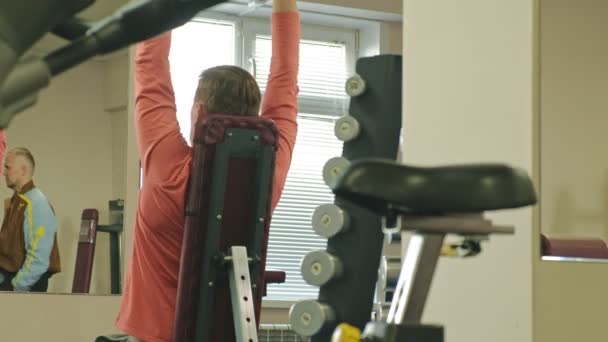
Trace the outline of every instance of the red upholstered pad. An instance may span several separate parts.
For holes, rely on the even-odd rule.
[[[90,286],[95,248],[96,236],[96,228],[98,224],[98,211],[95,209],[86,209],[82,211],[81,220],[81,225],[77,250],[75,271],[74,275],[72,293],[88,293]]]
[[[286,274],[285,272],[275,271],[266,271],[265,274],[265,280],[267,284],[274,283],[284,283],[286,279]]]
[[[82,220],[91,220],[98,221],[98,211],[95,209],[85,209],[82,214],[81,217]]]
[[[578,258],[608,259],[608,247],[605,241],[599,238],[575,239],[564,239],[550,238],[544,235],[541,235],[541,252],[543,256],[567,257]]]
[[[195,137],[194,139],[195,143],[201,143],[207,145],[217,144],[223,142],[225,135],[225,130],[229,128],[249,128],[258,130],[260,133],[260,140],[263,145],[275,145],[278,138],[278,131],[274,123],[270,120],[259,117],[247,116],[242,116],[226,114],[215,114],[209,116],[202,120],[196,128]]]

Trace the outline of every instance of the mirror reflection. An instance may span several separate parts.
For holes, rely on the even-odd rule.
[[[571,1],[567,0],[541,1],[541,102],[540,135],[541,225],[544,255],[550,258],[567,257],[577,259],[608,259],[608,249],[605,242],[608,238],[608,158],[604,152],[608,139],[605,130],[608,124],[608,98],[606,94],[608,75],[608,43],[605,38],[608,27],[608,3],[594,0]]]
[[[127,128],[128,57],[125,51],[114,55],[91,60],[54,79],[51,85],[40,94],[37,104],[16,117],[6,133],[5,178],[0,187],[0,196],[4,199],[3,223],[0,232],[0,270],[2,278],[1,291],[30,291],[54,293],[85,293],[103,295],[120,293],[122,266],[122,221],[125,193],[126,142]],[[48,36],[31,50],[30,54],[46,54],[62,42]]]
[[[353,10],[352,16],[343,15],[350,11],[343,8],[341,12],[328,10],[326,14],[313,13],[313,6],[299,5],[302,18],[298,83],[298,111],[297,115],[298,133],[289,170],[281,198],[273,213],[268,243],[267,270],[285,272],[285,283],[268,285],[265,302],[280,306],[305,298],[317,298],[318,287],[307,284],[301,273],[301,260],[312,250],[325,248],[327,241],[312,230],[312,216],[317,206],[333,202],[333,195],[323,180],[323,169],[328,160],[341,155],[343,142],[336,137],[334,129],[336,121],[348,112],[349,98],[343,89],[346,79],[354,73],[356,58],[385,53],[401,54],[401,14],[375,13],[383,20],[373,21],[364,18]],[[191,125],[191,111],[200,73],[209,68],[220,65],[235,65],[249,71],[254,77],[263,95],[268,84],[272,50],[270,4],[250,11],[244,6],[231,5],[218,6],[202,13],[189,23],[173,31],[169,59],[177,109],[177,117],[184,139],[189,140]]]
[[[126,50],[113,55],[91,60],[53,79],[52,84],[41,93],[37,104],[16,117],[7,133],[7,152],[17,148],[27,148],[36,164],[32,175],[33,185],[42,193],[56,219],[56,232],[47,263],[54,257],[59,271],[48,279],[47,293],[86,293],[96,295],[119,294],[123,285],[121,277],[126,266],[123,259],[123,230],[132,228],[122,226],[125,192],[125,173],[128,163],[126,159],[126,148],[129,92],[129,60]],[[298,139],[284,193],[275,213],[269,245],[269,269],[277,269],[287,273],[287,283],[268,287],[267,301],[281,303],[317,296],[317,288],[306,284],[300,273],[300,261],[309,250],[323,247],[326,241],[315,234],[311,227],[311,216],[317,206],[334,200],[322,177],[322,169],[327,160],[341,154],[342,143],[334,135],[334,123],[348,111],[348,98],[343,90],[344,82],[354,71],[356,58],[383,53],[401,53],[401,17],[387,1],[373,9],[326,6],[320,11],[310,4],[302,4],[303,15],[299,88]],[[191,22],[175,30],[170,59],[180,126],[183,136],[189,138],[192,98],[200,72],[213,66],[229,64],[242,67],[254,75],[263,93],[268,80],[271,48],[270,25],[271,7],[265,6],[252,10],[242,1],[222,5],[200,14]],[[111,13],[122,1],[97,2],[84,16],[90,19],[99,19]],[[56,37],[47,36],[29,53],[42,55],[65,43]],[[11,199],[15,197],[15,190],[2,183],[0,195],[8,203],[2,219],[9,218]],[[22,268],[13,268],[6,273],[16,273]],[[26,247],[34,231],[22,245]]]

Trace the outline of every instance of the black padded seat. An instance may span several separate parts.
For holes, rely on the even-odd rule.
[[[500,164],[471,164],[435,167],[415,167],[399,164],[392,160],[378,159],[362,159],[353,162],[332,187],[334,193],[358,205],[383,214],[387,213],[389,207],[399,213],[424,214],[463,213],[522,207],[535,204],[537,200],[533,184],[525,171]]]

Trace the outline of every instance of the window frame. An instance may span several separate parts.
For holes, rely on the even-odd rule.
[[[357,43],[358,37],[357,30],[333,27],[315,24],[313,25],[301,22],[301,39],[344,44],[346,51],[346,66],[347,74],[354,74],[357,57]],[[255,56],[256,47],[255,44],[257,35],[262,35],[271,36],[271,30],[270,20],[266,20],[255,18],[249,18],[242,21],[240,26],[243,39],[242,60],[247,61],[251,59]],[[291,300],[263,299],[263,307],[268,308],[290,308],[295,302]],[[328,120],[337,120],[344,112],[335,116],[323,115]],[[253,70],[250,64],[246,67],[253,74]],[[318,203],[320,205],[325,203]]]
[[[271,23],[270,19],[250,17],[243,17],[231,14],[226,14],[214,12],[202,12],[191,20],[205,22],[213,21],[234,24],[234,39],[235,45],[234,50],[235,54],[234,58],[235,64],[253,73],[252,66],[249,61],[255,54],[255,39],[256,35],[271,35]],[[321,25],[317,23],[309,24],[302,17],[301,24],[301,39],[344,44],[346,48],[346,53],[347,57],[346,64],[347,74],[355,74],[356,62],[359,57],[359,34],[358,29],[333,27],[326,25]],[[277,300],[263,299],[262,307],[267,308],[290,308],[295,302],[291,300]],[[337,120],[341,114],[335,116],[321,115],[330,120]],[[141,166],[140,167],[140,188],[143,181],[143,176]]]
[[[232,57],[233,61],[232,65],[241,66],[242,46],[238,40],[239,34],[237,33],[239,29],[239,23],[230,18],[230,16],[215,14],[211,14],[206,16],[197,16],[188,22],[188,24],[193,23],[197,23],[209,25],[229,26],[232,29],[233,53]],[[184,133],[184,127],[181,126],[183,118],[181,114],[186,115],[187,121],[187,131],[190,132],[190,109],[188,108],[186,113],[179,110],[185,108],[180,108],[180,101],[178,101],[178,96],[175,94],[178,124],[180,125],[180,132],[189,145],[192,143],[188,135]],[[174,93],[178,87],[175,83],[173,85]],[[193,70],[189,72],[199,73],[201,70]],[[175,76],[173,73],[170,80],[173,82]],[[187,98],[190,99],[193,93],[188,95]],[[172,56],[171,52],[169,58],[171,63]],[[172,74],[174,70],[172,66],[171,70]],[[191,105],[191,101],[188,101],[189,105]]]
[[[354,74],[357,57],[357,43],[358,37],[357,30],[341,28],[315,24],[313,25],[301,22],[301,39],[344,44],[346,47],[347,63],[346,67],[348,74]],[[271,29],[270,20],[266,20],[255,18],[248,18],[241,21],[241,25],[237,27],[238,34],[243,35],[243,43],[241,60],[248,60],[254,56],[255,52],[255,39],[256,35],[271,35]],[[250,67],[246,69],[253,73],[253,71]]]

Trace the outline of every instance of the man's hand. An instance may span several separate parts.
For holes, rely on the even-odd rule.
[[[276,12],[282,12],[297,11],[297,9],[296,0],[273,0],[273,11]]]

